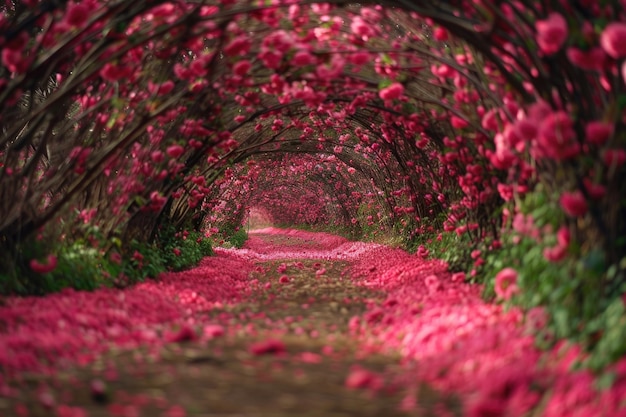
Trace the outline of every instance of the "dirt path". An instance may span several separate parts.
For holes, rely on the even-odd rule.
[[[260,416],[362,416],[441,415],[442,408],[454,411],[458,408],[453,398],[444,398],[422,385],[407,380],[406,367],[414,366],[396,354],[382,353],[376,343],[356,340],[349,328],[365,314],[367,306],[382,304],[387,297],[386,293],[359,285],[347,276],[351,253],[360,251],[359,247],[344,247],[345,241],[334,236],[272,231],[268,233],[253,233],[243,251],[217,250],[218,254],[196,269],[160,279],[158,285],[139,288],[141,296],[152,294],[158,297],[142,303],[128,303],[136,292],[114,293],[115,300],[124,299],[125,304],[116,305],[116,315],[103,308],[84,311],[80,314],[107,315],[106,332],[97,333],[99,337],[111,334],[115,337],[94,344],[85,322],[96,317],[83,316],[75,328],[71,317],[59,332],[73,332],[77,340],[87,340],[76,351],[82,354],[59,361],[50,358],[23,371],[13,362],[4,369],[4,396],[0,398],[0,415],[81,417],[86,416]],[[161,312],[174,308],[167,326],[159,317],[139,320],[138,316],[147,314],[146,303]],[[4,331],[23,330],[29,319],[24,317],[21,328],[8,319]],[[116,316],[130,316],[128,326],[110,324]],[[101,346],[103,350],[93,357],[82,355],[91,346]],[[45,354],[43,346],[22,343],[39,354]],[[212,277],[223,276],[228,278],[211,282]],[[74,349],[66,343],[56,349]],[[21,346],[15,341],[4,346]],[[34,304],[43,310],[51,307]]]

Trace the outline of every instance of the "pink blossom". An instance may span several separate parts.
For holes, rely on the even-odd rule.
[[[252,44],[250,40],[247,36],[243,35],[235,38],[228,44],[225,46],[223,51],[225,55],[230,56],[243,55],[247,53],[250,49]]]
[[[626,161],[626,151],[622,149],[606,149],[603,153],[604,164],[610,169],[620,168]]]
[[[588,209],[587,203],[581,191],[577,190],[573,192],[564,192],[561,196],[559,200],[561,206],[563,210],[568,216],[573,217],[578,217],[582,216],[587,213]]]
[[[118,81],[130,75],[131,71],[129,68],[113,63],[109,62],[104,65],[100,70],[100,74],[103,79],[107,81],[112,82]]]
[[[37,259],[32,259],[29,264],[31,270],[37,273],[42,274],[48,273],[53,271],[57,266],[58,260],[56,256],[51,254],[46,257],[46,263],[39,262]]]
[[[561,14],[553,12],[544,20],[538,20],[535,25],[537,31],[537,35],[536,39],[540,49],[544,54],[549,55],[556,53],[562,46],[566,40],[568,35],[568,27],[567,22]]]
[[[452,116],[450,120],[451,120],[451,125],[456,129],[462,129],[468,126],[469,126],[469,122],[466,120],[462,118],[456,116]]]
[[[421,258],[427,258],[429,254],[429,250],[423,245],[419,245],[416,254]]]
[[[237,75],[241,77],[247,75],[250,70],[252,66],[249,60],[243,60],[239,61],[233,65],[233,72]]]
[[[154,163],[159,163],[163,161],[164,160],[164,156],[163,152],[159,150],[154,150],[156,151],[152,151],[150,155],[151,159]]]
[[[73,2],[69,4],[65,14],[66,22],[71,26],[81,26],[85,24],[89,17],[90,10],[85,3],[73,3]]]
[[[316,64],[317,60],[310,52],[303,50],[297,52],[293,57],[292,61],[295,66],[302,67]]]
[[[314,364],[322,362],[322,357],[318,354],[311,352],[302,352],[299,357],[302,362],[307,363]]]
[[[395,82],[379,91],[379,95],[381,99],[386,100],[391,100],[400,98],[404,92],[404,87],[401,83]]]
[[[605,196],[606,192],[606,188],[604,185],[595,183],[588,179],[584,179],[584,184],[588,194],[592,199],[597,200],[601,199]]]
[[[21,50],[17,50],[4,47],[2,50],[0,57],[0,60],[4,65],[11,72],[18,73],[22,73],[26,71],[32,60],[29,58],[25,52]]]
[[[353,53],[348,56],[348,60],[351,64],[359,66],[363,65],[370,61],[371,57],[369,53],[364,51],[359,51],[354,53]]]
[[[281,354],[285,352],[286,348],[285,344],[281,341],[276,339],[266,339],[268,340],[260,341],[255,343],[250,346],[249,350],[253,355],[276,354]]]
[[[174,405],[172,406],[166,410],[165,415],[167,417],[184,417],[188,416],[186,411],[182,406],[178,405]]]
[[[184,148],[180,145],[176,144],[168,147],[167,146],[166,152],[168,156],[175,159],[182,155],[184,152]]]
[[[196,340],[198,336],[195,330],[191,326],[187,325],[183,325],[177,332],[171,334],[166,338],[170,342],[175,342],[173,343],[180,342],[191,341]]]
[[[353,33],[360,38],[366,41],[377,34],[377,31],[375,27],[358,16],[356,16],[351,23],[350,27]]]
[[[451,275],[451,281],[455,283],[459,283],[464,282],[466,278],[466,274],[463,272],[458,272]]]
[[[495,289],[496,295],[500,298],[504,300],[508,300],[519,291],[517,284],[518,273],[515,269],[508,267],[502,270],[496,274],[495,281]]]
[[[424,282],[430,294],[436,293],[436,292],[440,291],[443,287],[437,275],[428,275],[424,280]]]
[[[601,121],[593,121],[586,124],[585,129],[586,140],[590,143],[596,145],[603,145],[609,138],[613,134],[614,128],[613,124]]]
[[[537,143],[541,156],[558,160],[566,159],[576,156],[580,151],[580,146],[576,141],[576,134],[573,127],[573,122],[567,113],[563,111],[558,111],[548,115],[540,124],[537,140]]]
[[[559,246],[567,247],[570,244],[571,236],[569,228],[566,226],[561,226],[557,232],[557,242]]]
[[[626,23],[618,22],[614,22],[609,24],[608,24],[602,33],[600,39],[600,44],[606,53],[615,59],[620,59],[626,57]]]
[[[174,89],[175,85],[173,81],[169,80],[166,81],[160,84],[154,84],[151,82],[148,83],[148,89],[152,94],[159,95],[166,95],[168,94]]]
[[[352,389],[360,389],[367,388],[377,390],[382,386],[382,380],[380,376],[366,369],[362,368],[358,366],[354,366],[348,375],[345,382],[345,386]]]
[[[433,32],[433,34],[434,38],[439,41],[445,41],[449,39],[448,33],[446,29],[439,26],[438,27],[437,26]]]
[[[498,193],[500,194],[501,198],[505,201],[510,201],[513,199],[514,193],[514,187],[510,185],[506,184],[498,183],[497,186]]]
[[[606,54],[600,47],[594,47],[587,52],[575,47],[568,48],[566,53],[568,58],[571,63],[584,70],[600,71],[604,68],[606,60]]]
[[[554,247],[545,248],[543,252],[544,257],[548,260],[552,262],[556,262],[560,261],[564,259],[567,253],[567,247],[558,245]]]
[[[289,283],[290,281],[289,277],[287,275],[283,275],[279,278],[279,282],[282,283]]]

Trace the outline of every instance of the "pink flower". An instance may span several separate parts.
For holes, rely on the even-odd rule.
[[[167,338],[167,340],[174,343],[179,342],[192,341],[197,339],[198,335],[192,327],[188,325],[184,325],[179,331],[171,334]]]
[[[311,352],[304,352],[302,353],[301,353],[299,358],[303,363],[307,363],[314,364],[319,363],[322,361],[322,357],[318,354]]]
[[[561,226],[557,232],[557,242],[559,246],[567,247],[570,244],[571,236],[569,229],[567,226]]]
[[[357,16],[352,20],[350,27],[353,33],[360,38],[366,41],[371,37],[375,36],[378,33],[374,26],[362,19],[361,17]]]
[[[419,245],[419,246],[416,253],[419,257],[424,258],[428,257],[429,253],[429,250],[425,247],[423,245]]]
[[[402,96],[404,92],[404,86],[400,83],[397,82],[392,84],[387,87],[380,90],[379,93],[380,98],[384,100],[391,100],[396,99]]]
[[[184,417],[188,416],[186,411],[182,406],[178,405],[173,405],[165,412],[165,416],[168,417]]]
[[[448,33],[445,29],[441,27],[437,27],[433,32],[433,35],[436,40],[441,41],[445,41],[449,39]]]
[[[615,59],[620,59],[626,56],[626,23],[618,22],[613,22],[606,26],[600,37],[600,44],[606,53]]]
[[[379,389],[382,385],[382,380],[380,376],[366,369],[356,366],[350,371],[350,372],[345,381],[345,386],[352,389],[363,389],[361,388]]]
[[[450,120],[451,120],[451,125],[456,129],[461,129],[466,127],[470,125],[469,124],[466,120],[456,116],[452,116]]]
[[[548,260],[552,262],[556,262],[560,261],[565,258],[567,248],[563,246],[558,245],[554,247],[545,248],[543,252],[544,257]]]
[[[287,275],[283,275],[279,278],[279,282],[282,283],[289,283],[290,281],[289,277]]]
[[[177,257],[181,255],[181,250],[178,248],[173,248],[172,251],[173,252],[176,257],[177,255]]]
[[[561,48],[568,36],[568,27],[565,19],[560,13],[550,13],[547,19],[537,21],[535,25],[537,32],[536,40],[540,49],[544,54],[549,55],[556,53]]]
[[[509,201],[513,199],[514,195],[514,187],[510,185],[506,184],[498,183],[497,185],[497,189],[501,197],[504,201]]]
[[[586,140],[590,143],[596,145],[601,145],[605,143],[613,133],[614,129],[614,125],[610,123],[599,121],[593,121],[586,124],[585,129]]]
[[[496,295],[500,298],[505,300],[509,300],[514,294],[518,293],[519,289],[517,283],[518,274],[516,270],[512,268],[507,267],[502,270],[496,275],[495,280],[495,289]]]
[[[626,161],[626,152],[622,149],[606,149],[603,154],[604,163],[609,169],[613,169],[621,167]]]
[[[548,115],[541,123],[538,134],[537,143],[541,156],[558,160],[562,160],[576,156],[580,150],[580,146],[576,141],[576,134],[573,127],[573,122],[567,113],[563,111],[558,111]]]
[[[316,59],[312,54],[307,51],[302,50],[304,51],[298,51],[293,57],[292,62],[295,66],[302,67],[310,65],[316,64],[317,60]]]
[[[156,151],[151,152],[150,156],[152,161],[156,163],[159,163],[163,161],[164,160],[164,156],[163,152],[159,150],[154,150]]]
[[[440,291],[443,287],[437,275],[430,275],[426,277],[424,281],[427,288],[430,294],[436,293],[436,292]]]
[[[66,21],[70,26],[81,26],[88,20],[90,11],[87,6],[83,3],[75,4],[77,3],[71,3],[68,7],[65,15]]]
[[[574,47],[569,47],[566,52],[568,58],[571,63],[584,70],[599,71],[603,69],[606,61],[606,54],[601,48],[597,47],[593,48],[588,51],[584,51]]]
[[[247,75],[250,70],[252,66],[249,60],[243,60],[238,62],[233,65],[233,72],[237,75],[241,77]]]
[[[559,201],[561,206],[563,210],[568,216],[573,217],[579,217],[584,215],[588,211],[588,206],[586,201],[581,191],[578,190],[573,192],[564,192],[561,196]]]
[[[166,149],[166,153],[172,158],[177,158],[183,154],[184,152],[184,148],[180,145],[175,144],[170,146]]]
[[[107,63],[100,69],[100,75],[103,79],[107,81],[114,82],[129,76],[131,72],[129,68],[114,64],[115,63]]]
[[[223,50],[224,54],[228,56],[243,55],[249,51],[252,44],[250,40],[247,36],[243,35],[233,39]]]
[[[276,339],[269,339],[255,343],[250,346],[249,350],[253,355],[274,354],[280,354],[285,352],[286,348],[285,344],[281,341]]]
[[[348,58],[349,62],[354,65],[360,66],[365,64],[370,61],[370,54],[367,52],[363,51],[359,51],[349,55]]]
[[[164,95],[168,94],[174,89],[175,85],[173,81],[169,80],[163,83],[159,84],[154,84],[151,82],[148,83],[148,89],[151,94],[160,95]]]
[[[463,272],[458,272],[453,274],[452,273],[451,280],[452,282],[457,283],[464,282],[466,278],[466,274]]]
[[[42,274],[52,272],[57,266],[58,261],[55,255],[50,254],[47,258],[47,262],[45,263],[39,262],[38,260],[34,259],[31,260],[29,265],[32,270],[37,273]]]
[[[0,57],[0,61],[4,64],[10,72],[21,73],[25,72],[30,64],[32,60],[27,55],[24,51],[12,49],[5,47],[2,50]]]
[[[604,197],[606,193],[606,187],[600,184],[594,183],[588,179],[584,179],[584,184],[588,194],[593,200],[598,200]]]

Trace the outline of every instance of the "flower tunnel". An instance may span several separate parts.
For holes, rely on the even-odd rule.
[[[139,264],[138,248],[193,233],[199,241],[219,229],[233,232],[243,227],[251,211],[263,214],[268,222],[341,230],[356,238],[396,237],[408,250],[440,241],[442,256],[490,290],[496,272],[506,267],[518,270],[520,291],[515,302],[526,308],[546,305],[554,315],[556,336],[583,338],[590,349],[604,349],[609,360],[623,354],[626,346],[602,342],[625,331],[623,324],[605,332],[606,310],[624,295],[626,283],[625,143],[626,5],[623,1],[412,1],[388,1],[373,5],[337,1],[322,3],[283,1],[58,1],[7,1],[0,16],[0,260],[3,292],[41,293],[68,249],[104,259],[122,259],[109,270],[112,279],[126,267]]]

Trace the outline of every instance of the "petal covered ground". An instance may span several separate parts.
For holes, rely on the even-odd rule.
[[[626,359],[612,368],[613,387],[598,390],[590,372],[569,369],[581,355],[577,348],[563,344],[546,353],[534,346],[533,334],[543,317],[483,302],[478,287],[464,283],[461,275],[449,273],[446,264],[376,244],[349,241],[333,235],[292,230],[266,229],[252,233],[244,249],[220,249],[191,271],[163,274],[159,278],[124,290],[106,289],[90,292],[67,291],[40,298],[4,298],[0,307],[0,393],[11,405],[3,415],[45,415],[45,409],[54,409],[58,416],[107,415],[79,400],[62,401],[47,395],[56,383],[46,380],[67,369],[88,367],[103,360],[114,365],[102,371],[102,380],[90,373],[93,400],[103,380],[115,381],[115,357],[110,352],[145,352],[153,362],[167,362],[168,355],[187,354],[185,364],[215,361],[223,364],[229,358],[247,367],[261,361],[268,368],[254,376],[264,378],[296,363],[284,382],[292,389],[309,377],[313,389],[322,390],[324,383],[315,376],[320,367],[338,371],[337,381],[348,390],[393,396],[398,412],[420,416],[424,403],[434,401],[424,397],[424,383],[445,394],[435,415],[497,416],[626,416]],[[185,400],[166,398],[162,407],[163,415],[197,415]],[[43,412],[20,403],[29,388],[36,374],[35,392]],[[108,405],[107,412],[113,415],[130,415],[124,407],[119,402]],[[308,391],[293,394],[302,405],[316,393]],[[391,415],[368,404],[370,411],[361,415]],[[460,400],[453,405],[443,400],[450,393]],[[190,378],[187,364],[184,371],[171,378]],[[353,397],[354,403],[373,401],[372,397]],[[227,368],[211,369],[226,380]],[[352,404],[341,410],[348,415],[359,407]],[[142,408],[135,403],[135,415],[142,415]],[[286,386],[274,385],[274,389],[288,390]],[[125,367],[117,364],[119,374]]]

